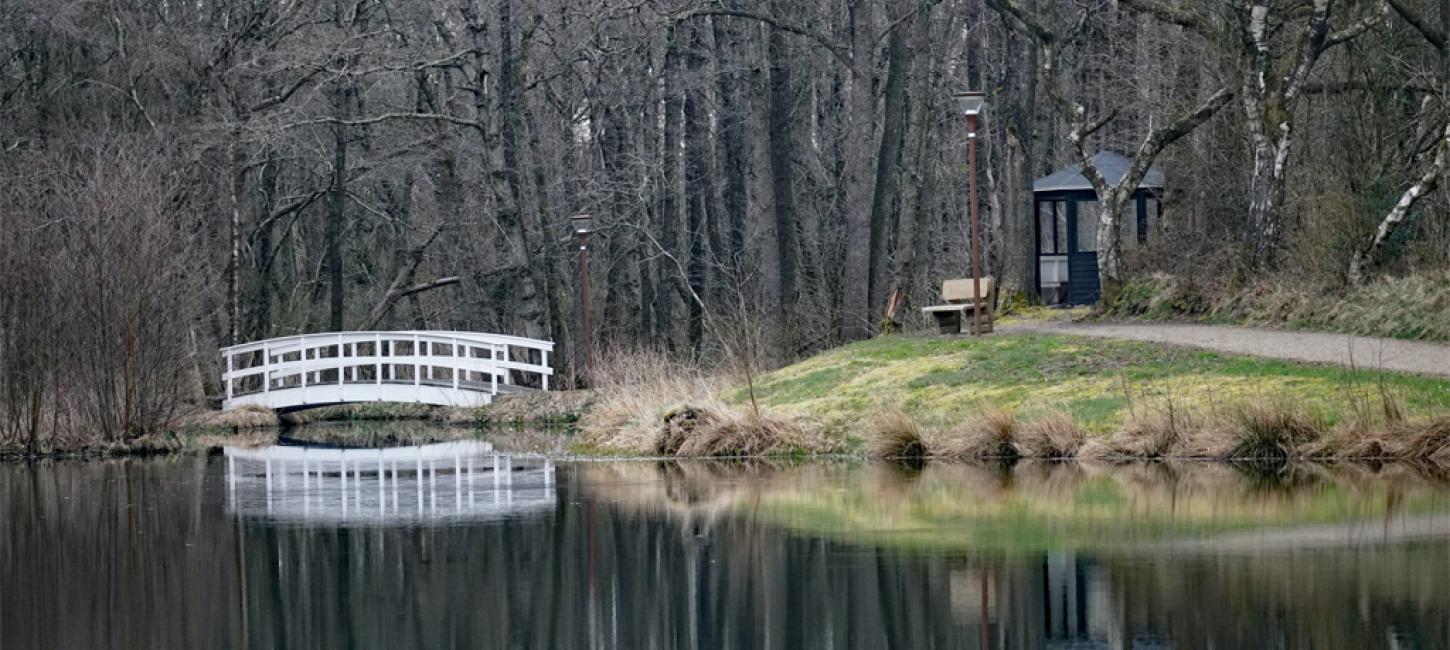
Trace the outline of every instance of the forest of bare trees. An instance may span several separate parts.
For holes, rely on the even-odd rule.
[[[940,280],[968,274],[966,121],[952,110],[951,93],[972,88],[988,92],[979,173],[987,268],[1013,296],[1035,299],[1031,180],[1107,148],[1138,163],[1119,188],[1087,168],[1103,209],[1097,229],[1105,293],[1148,271],[1290,280],[1314,291],[1345,291],[1375,276],[1445,269],[1450,253],[1446,198],[1434,192],[1450,153],[1446,92],[1450,85],[1450,0],[445,0],[198,0],[194,2],[11,0],[0,4],[0,439],[31,440],[83,427],[115,440],[164,425],[180,405],[213,391],[217,346],[290,333],[372,328],[487,330],[556,340],[562,376],[578,375],[579,303],[569,216],[595,214],[591,267],[595,346],[605,350],[646,346],[705,361],[722,357],[732,327],[764,333],[752,354],[776,362],[879,332],[893,294],[904,297],[898,320],[933,302]],[[1119,207],[1151,164],[1168,175],[1163,217],[1147,250],[1120,250]]]

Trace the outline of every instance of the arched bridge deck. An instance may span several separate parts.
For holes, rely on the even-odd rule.
[[[553,370],[548,364],[553,342],[512,336],[470,332],[440,331],[377,331],[309,334],[276,338],[223,348],[224,411],[252,404],[285,412],[331,405],[368,402],[405,402],[446,406],[471,407],[489,404],[496,395],[548,389]]]

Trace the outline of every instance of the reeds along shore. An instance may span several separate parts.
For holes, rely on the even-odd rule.
[[[1297,459],[1450,462],[1450,416],[1410,419],[1392,398],[1385,396],[1377,414],[1362,413],[1332,425],[1287,402],[1257,401],[1223,407],[1205,415],[1166,408],[1141,409],[1132,414],[1116,434],[1091,435],[1066,412],[1052,411],[1027,418],[1003,409],[987,409],[953,427],[931,431],[901,408],[885,407],[872,418],[866,443],[866,455],[876,458],[927,458],[955,461],[1022,459],[1084,459],[1107,460],[1200,459],[1250,461],[1283,461]],[[600,389],[599,398],[581,421],[581,441],[594,450],[647,455],[687,457],[752,456],[798,453],[830,453],[850,451],[843,441],[831,440],[806,425],[719,401],[713,380],[676,378]]]
[[[634,352],[607,356],[596,367],[595,397],[580,421],[580,440],[587,451],[638,455],[696,457],[756,456],[807,453],[828,453],[841,450],[839,445],[805,426],[746,407],[731,406],[718,397],[725,382],[655,353]]]
[[[1387,396],[1377,417],[1360,416],[1329,425],[1292,404],[1258,401],[1227,407],[1205,415],[1162,409],[1150,409],[1132,414],[1118,432],[1105,436],[1088,436],[1067,413],[1058,411],[1028,419],[1000,410],[987,410],[956,427],[938,431],[925,431],[908,415],[895,408],[873,422],[869,455],[878,458],[930,458],[952,460],[1053,459],[1079,458],[1101,460],[1203,459],[1243,461],[1356,460],[1450,462],[1450,416],[1414,419],[1406,417],[1395,401]]]
[[[805,376],[793,379],[800,385],[782,387],[778,378],[760,399],[751,399],[741,385],[649,352],[614,355],[603,363],[591,400],[580,420],[576,450],[585,453],[689,457],[863,453],[874,458],[927,458],[962,461],[1009,459],[1203,459],[1268,461],[1298,459],[1406,460],[1450,463],[1450,414],[1439,403],[1426,403],[1426,388],[1382,377],[1377,388],[1352,383],[1341,388],[1322,382],[1318,393],[1284,391],[1286,372],[1270,373],[1256,396],[1216,399],[1210,390],[1130,400],[1114,420],[1074,418],[1073,403],[1020,403],[973,411],[955,399],[909,400],[905,394],[872,407],[857,396],[834,400],[821,395],[840,388],[821,387]],[[1071,350],[1018,357],[1006,352],[1040,341],[1001,339],[994,348],[974,350],[958,363],[1020,364],[1035,360],[1046,363],[1070,356]],[[912,349],[878,360],[858,348],[873,368],[923,358],[939,359],[954,350]],[[901,404],[932,404],[911,410]],[[813,401],[811,408],[799,409],[802,401]],[[921,344],[903,339],[903,347]]]

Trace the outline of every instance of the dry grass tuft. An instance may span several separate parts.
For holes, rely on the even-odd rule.
[[[183,419],[183,426],[193,426],[210,429],[235,429],[274,428],[279,425],[279,419],[275,412],[268,408],[252,405],[247,405],[226,411],[203,411]]]
[[[575,389],[502,396],[480,409],[453,409],[462,412],[467,422],[481,422],[493,425],[521,424],[530,425],[547,425],[575,423],[589,407],[594,398],[594,391],[586,389]]]
[[[1301,446],[1316,442],[1322,429],[1299,408],[1290,404],[1253,401],[1232,409],[1218,430],[1227,434],[1230,447],[1222,457],[1239,460],[1279,460],[1294,457]]]
[[[276,444],[278,439],[277,431],[262,428],[247,430],[239,430],[226,433],[210,432],[197,435],[192,444],[197,448],[211,450],[225,447],[244,448],[260,448]]]
[[[1408,420],[1406,407],[1402,398],[1397,395],[1382,388],[1380,397],[1381,399],[1381,411],[1385,422],[1393,424],[1403,423]]]
[[[1015,414],[1001,409],[988,409],[950,433],[938,444],[932,446],[933,456],[957,460],[990,459],[1007,459],[1019,457],[1020,453],[1015,444],[1019,425]]]
[[[743,412],[724,403],[717,396],[726,383],[653,353],[612,354],[596,367],[595,377],[600,378],[592,404],[580,421],[580,438],[586,446],[630,454],[697,457],[710,456],[749,456],[778,453],[805,452],[824,453],[838,451],[838,446],[796,424],[761,413]]]
[[[684,434],[678,437],[679,444],[673,455],[685,457],[755,456],[796,451],[823,452],[832,450],[828,445],[796,424],[767,416],[727,409],[687,409],[693,422]],[[666,427],[672,431],[678,427],[677,419],[666,422]]]
[[[1191,425],[1184,414],[1168,410],[1154,409],[1132,414],[1119,434],[1112,439],[1110,446],[1116,452],[1124,456],[1135,458],[1162,458],[1171,456],[1184,440]]]
[[[1442,416],[1437,418],[1407,426],[1406,439],[1402,454],[1407,459],[1436,462],[1438,463],[1450,461],[1450,416]]]
[[[1341,460],[1389,460],[1404,457],[1406,452],[1406,438],[1409,428],[1403,425],[1380,427],[1371,426],[1361,421],[1353,420],[1339,423],[1321,437],[1302,446],[1299,450],[1299,455],[1312,459]]]
[[[658,453],[661,444],[662,424],[667,416],[689,404],[714,407],[719,403],[714,397],[720,386],[719,382],[652,352],[617,353],[601,356],[594,372],[600,380],[595,388],[593,403],[580,420],[580,438],[585,444],[593,447],[642,454]]]
[[[1062,411],[1055,411],[1018,427],[1016,441],[1017,447],[1021,455],[1028,458],[1051,459],[1075,457],[1086,440],[1086,433],[1078,425],[1071,415]]]
[[[1087,461],[1095,468],[1106,467],[1101,463],[1115,464],[1122,461],[1132,460],[1134,458],[1123,453],[1114,447],[1110,441],[1095,437],[1087,440],[1078,451],[1077,458],[1083,461]]]
[[[868,452],[872,458],[920,458],[929,455],[923,432],[920,426],[914,418],[898,408],[888,408],[877,414],[872,421],[871,435]]]

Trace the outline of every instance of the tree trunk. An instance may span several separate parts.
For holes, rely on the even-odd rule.
[[[254,273],[252,290],[248,300],[251,310],[250,324],[247,329],[251,340],[269,339],[272,322],[271,309],[273,282],[272,266],[273,246],[271,222],[257,225],[252,263]],[[266,161],[261,170],[260,199],[256,213],[265,219],[276,207],[280,172],[280,163],[273,151],[269,149],[265,155]]]
[[[848,76],[847,101],[842,187],[841,192],[845,215],[844,224],[846,230],[839,324],[841,339],[848,341],[868,338],[874,330],[869,292],[871,277],[870,257],[874,243],[871,238],[871,203],[868,199],[874,192],[873,156],[869,153],[875,140],[874,118],[875,96],[872,86],[875,65],[873,53],[876,35],[873,14],[874,0],[853,0],[850,9],[850,22],[854,71]]]
[[[793,121],[793,92],[791,74],[792,50],[785,34],[779,29],[771,28],[769,33],[767,47],[770,74],[768,119],[769,123],[770,173],[774,211],[775,257],[778,270],[772,304],[768,306],[768,321],[774,325],[770,328],[781,336],[778,343],[788,350],[794,346],[794,334],[787,315],[797,298],[798,235],[793,166],[796,157],[795,132]]]
[[[344,303],[343,264],[341,250],[342,233],[346,219],[347,199],[347,181],[348,127],[335,123],[332,127],[334,143],[333,166],[325,234],[329,292],[329,331],[343,331]],[[336,96],[340,100],[334,103],[335,111],[346,111],[345,91],[338,90]]]
[[[607,235],[607,258],[609,266],[606,275],[604,318],[605,327],[601,328],[601,342],[623,344],[640,336],[640,281],[636,249],[636,234],[616,231]],[[629,222],[634,210],[627,191],[630,182],[626,172],[627,152],[624,139],[629,131],[623,111],[607,108],[599,112],[597,117],[600,127],[600,151],[603,176],[612,197],[608,205],[613,219]]]
[[[242,195],[245,190],[245,158],[236,141],[240,139],[240,135],[234,133],[231,145],[228,205],[230,214],[229,225],[229,253],[226,271],[227,330],[224,345],[233,345],[239,342],[240,322],[242,318],[240,296],[240,283],[242,248]]]
[[[1007,91],[1002,98],[1004,128],[996,131],[1002,139],[994,149],[1002,153],[1004,201],[1001,277],[1002,296],[1018,291],[1035,301],[1039,295],[1036,283],[1038,243],[1035,238],[1036,215],[1032,193],[1032,183],[1038,170],[1037,104],[1038,68],[1038,49],[1025,39],[1018,39],[1023,49],[1017,56],[1030,67],[1018,70],[1016,65],[1008,65]],[[1014,53],[1019,43],[1012,43]]]
[[[909,70],[910,81],[906,95],[913,100],[906,105],[914,107],[908,111],[906,142],[912,144],[903,151],[902,173],[910,180],[903,183],[899,201],[894,264],[886,294],[890,304],[890,296],[897,296],[897,310],[893,317],[896,322],[901,322],[910,300],[917,276],[918,260],[925,255],[925,243],[929,238],[932,212],[936,199],[936,151],[932,139],[939,104],[932,95],[942,79],[936,55],[913,58]],[[911,26],[914,49],[928,47],[931,42],[932,0],[918,0],[918,13]]]
[[[909,69],[913,54],[907,35],[907,25],[897,25],[891,31],[888,43],[888,75],[884,91],[883,130],[876,157],[876,172],[870,218],[870,246],[868,302],[872,313],[885,308],[890,235],[897,218],[901,170],[901,151],[907,124],[906,93]]]
[[[1282,140],[1262,134],[1254,134],[1252,148],[1252,169],[1248,193],[1249,202],[1243,233],[1245,262],[1248,269],[1267,269],[1273,266],[1277,252],[1281,245],[1282,226],[1280,212],[1286,189],[1285,173],[1288,154],[1292,141],[1286,132]],[[1250,115],[1249,120],[1258,119]]]
[[[746,109],[741,94],[744,76],[737,71],[744,63],[737,53],[746,46],[741,40],[739,31],[730,25],[730,21],[718,19],[712,20],[714,33],[714,56],[719,70],[717,74],[717,92],[719,128],[718,140],[720,175],[723,179],[719,228],[726,244],[722,257],[732,260],[739,260],[744,251],[745,221],[747,215],[746,172],[744,113]]]
[[[548,335],[547,316],[542,293],[544,280],[539,274],[529,246],[524,220],[526,195],[521,176],[524,160],[521,150],[524,145],[522,122],[522,75],[513,43],[515,36],[512,11],[512,0],[499,0],[497,11],[499,30],[499,63],[496,81],[499,127],[499,143],[502,159],[495,172],[504,181],[497,212],[497,219],[504,237],[508,258],[517,275],[511,297],[513,318],[519,335],[532,338],[543,338]]]
[[[685,182],[687,202],[687,222],[689,249],[686,280],[691,294],[697,296],[707,296],[707,244],[710,238],[709,211],[715,196],[713,168],[710,164],[710,129],[708,111],[709,98],[705,72],[704,46],[701,30],[696,23],[689,27],[689,45],[685,57],[691,85],[685,95],[683,107],[685,125]],[[687,336],[692,354],[697,358],[703,350],[704,328],[703,308],[696,300],[685,299],[688,310]]]
[[[679,203],[681,191],[681,157],[683,100],[679,85],[681,57],[680,45],[683,35],[678,27],[671,31],[664,64],[663,137],[661,152],[661,196],[658,229],[660,245],[672,255],[680,255],[679,234],[681,218]],[[661,343],[669,350],[674,350],[675,311],[677,298],[685,292],[672,266],[673,261],[656,255],[654,275],[658,283],[654,295],[655,340]]]

